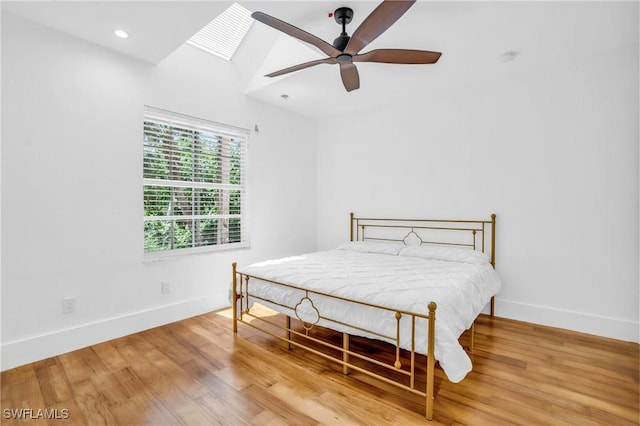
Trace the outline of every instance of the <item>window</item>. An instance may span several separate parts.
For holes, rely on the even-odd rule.
[[[153,108],[146,106],[144,115],[143,160],[144,223],[144,253],[173,251],[179,253],[211,250],[215,248],[248,247],[246,198],[247,146],[248,131]]]
[[[236,3],[234,3],[221,14],[203,28],[190,39],[187,42],[188,44],[230,61],[248,32],[253,21],[250,11]]]

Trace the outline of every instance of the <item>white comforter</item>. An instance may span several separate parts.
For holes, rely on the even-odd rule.
[[[428,302],[437,302],[436,321],[435,355],[450,381],[459,383],[472,368],[471,360],[458,341],[459,336],[472,325],[473,321],[500,288],[500,279],[484,254],[470,250],[444,249],[437,247],[406,247],[387,244],[351,243],[336,249],[257,263],[242,269],[243,273],[333,295],[391,308],[426,314]],[[315,306],[324,317],[372,330],[387,336],[396,336],[396,320],[392,312],[352,304],[309,294]],[[306,295],[301,291],[250,278],[249,293],[293,307]],[[426,320],[416,319],[416,352],[426,354],[427,330]],[[411,350],[410,318],[405,314],[401,320],[401,347]],[[320,320],[319,324],[343,332],[370,337],[367,333]],[[297,310],[307,322],[314,322],[313,312],[305,301]],[[292,316],[292,311],[273,304],[266,305]]]

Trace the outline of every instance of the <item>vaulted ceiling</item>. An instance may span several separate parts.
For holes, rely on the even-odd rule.
[[[359,90],[347,93],[342,86],[337,65],[322,65],[276,78],[265,78],[264,74],[299,63],[324,57],[321,53],[258,22],[254,23],[233,64],[244,77],[247,95],[306,115],[319,116],[356,110],[414,97],[427,97],[434,91],[474,84],[495,76],[537,66],[549,66],[578,57],[593,56],[601,52],[638,45],[638,2],[510,1],[506,2],[460,1],[418,1],[399,21],[368,46],[365,51],[378,48],[410,48],[443,52],[442,57],[436,65],[399,65],[364,63],[358,64],[361,84]],[[19,2],[3,1],[2,10],[141,60],[154,64],[159,63],[232,3],[225,1],[77,1]],[[328,14],[340,6],[350,6],[354,11],[354,19],[346,28],[349,35],[380,2],[376,1],[238,1],[251,12],[259,10],[285,21],[330,42],[339,35],[340,27]],[[122,41],[112,35],[116,27],[126,28],[133,36]]]

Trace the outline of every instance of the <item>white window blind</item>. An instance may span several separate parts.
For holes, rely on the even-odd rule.
[[[248,130],[241,129],[145,106],[143,148],[144,232],[144,253],[175,251],[197,251],[248,246],[246,187]]]
[[[203,50],[230,61],[247,33],[253,21],[248,10],[235,2],[221,14],[188,40],[187,43]]]

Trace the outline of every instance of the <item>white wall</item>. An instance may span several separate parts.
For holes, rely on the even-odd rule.
[[[348,238],[348,213],[388,217],[489,218],[490,213],[497,213],[497,269],[503,279],[503,289],[497,298],[497,315],[638,342],[639,293],[638,206],[638,45],[629,48],[561,62],[541,64],[532,69],[504,73],[496,78],[463,87],[446,89],[395,105],[343,117],[330,117],[318,122],[318,248],[332,247]]]
[[[185,45],[155,67],[47,29],[3,13],[2,24],[2,370],[101,341],[225,306],[233,261],[241,265],[265,258],[310,251],[316,248],[316,213],[315,124],[312,120],[243,97],[243,86],[233,65]],[[257,123],[260,133],[251,132],[249,154],[249,188],[251,249],[208,254],[148,263],[143,262],[142,203],[142,113],[145,104],[250,129]],[[62,314],[62,297],[76,296],[76,313]],[[171,282],[171,294],[161,295],[160,281]]]
[[[488,217],[491,212],[498,213],[498,269],[505,283],[497,304],[498,315],[629,340],[638,341],[638,47],[538,67],[464,87],[444,89],[425,98],[344,117],[323,118],[316,121],[246,98],[241,93],[249,73],[238,73],[234,66],[186,46],[155,67],[4,14],[2,18],[2,273],[2,370],[35,360],[224,306],[232,261],[246,264],[256,260],[332,247],[348,238],[347,213],[388,216]],[[251,249],[143,263],[142,244],[142,105],[146,104],[251,129],[257,123],[261,131],[250,138]],[[61,300],[68,295],[77,297],[76,313],[62,315]],[[159,282],[170,281],[172,293],[162,296]]]

